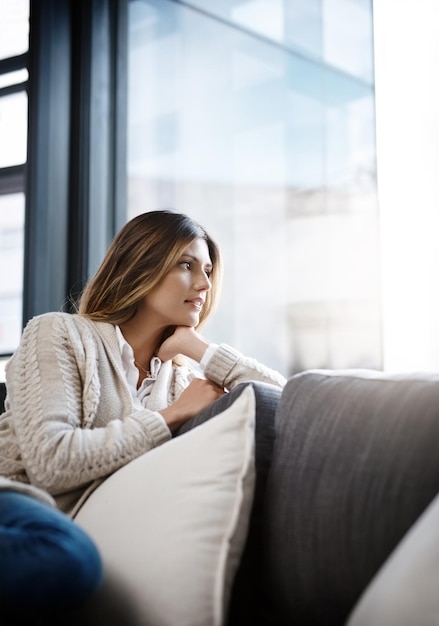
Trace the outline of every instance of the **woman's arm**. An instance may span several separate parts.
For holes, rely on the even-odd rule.
[[[86,372],[87,368],[96,367],[95,361],[85,354],[79,338],[65,322],[62,316],[50,315],[36,318],[28,324],[19,347],[7,366],[8,409],[7,414],[19,447],[25,469],[31,482],[54,495],[71,490],[108,475],[137,457],[171,438],[171,432],[158,413],[146,409],[109,421],[105,427],[84,428],[82,422],[86,409],[85,404],[92,405],[99,402],[99,394],[105,393],[96,375]]]
[[[0,494],[5,491],[9,492],[20,493],[34,498],[42,502],[47,505],[55,507],[55,502],[51,496],[48,493],[28,484],[12,480],[0,475]]]
[[[240,352],[225,344],[221,344],[214,352],[205,366],[204,375],[218,386],[230,389],[243,382],[247,382],[251,380],[265,382],[282,388],[286,382],[286,378],[276,371],[263,365],[256,360],[243,356]],[[193,328],[187,327],[178,327],[173,334],[161,346],[157,356],[163,360],[173,359],[177,354],[182,354],[200,363],[207,349],[211,344]]]
[[[205,368],[204,373],[207,378],[229,389],[233,388],[237,385],[244,382],[253,381],[265,382],[278,387],[283,388],[286,383],[286,378],[277,371],[267,367],[256,360],[243,355],[238,351],[226,344],[221,344],[209,360]]]

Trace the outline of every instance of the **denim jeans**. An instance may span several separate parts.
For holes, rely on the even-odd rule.
[[[99,586],[102,576],[102,566],[100,556],[92,540],[68,516],[28,495],[11,491],[0,491],[0,623],[15,624],[32,617],[32,623],[48,623],[52,615],[57,624],[56,615],[74,608],[84,600]]]

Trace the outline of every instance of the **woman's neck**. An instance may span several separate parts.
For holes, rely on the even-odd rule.
[[[148,325],[141,323],[134,319],[120,324],[120,329],[125,339],[129,344],[133,350],[135,360],[142,368],[149,369],[150,362],[156,351],[160,343],[161,338],[163,334],[163,329],[158,329],[154,330],[150,329],[145,330]]]

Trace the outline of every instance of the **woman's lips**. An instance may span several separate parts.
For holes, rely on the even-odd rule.
[[[204,303],[204,300],[200,298],[195,298],[193,299],[184,301],[187,303],[191,305],[197,310],[201,310],[202,307]]]

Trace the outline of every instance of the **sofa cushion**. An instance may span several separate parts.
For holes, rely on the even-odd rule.
[[[145,454],[110,476],[90,497],[78,513],[76,520],[95,540],[101,551],[106,569],[119,578],[121,584],[130,594],[139,616],[139,623],[156,626],[219,626],[224,623],[232,583],[246,538],[254,485],[254,418],[255,400],[252,386],[247,386],[229,408],[200,426]]]
[[[278,624],[291,623],[293,618],[302,626],[343,624],[360,595],[397,544],[439,491],[439,375],[392,376],[377,372],[311,371],[292,377],[285,388],[276,417],[277,432],[272,466],[267,489],[267,509],[270,513],[268,538],[269,569],[280,612]]]

